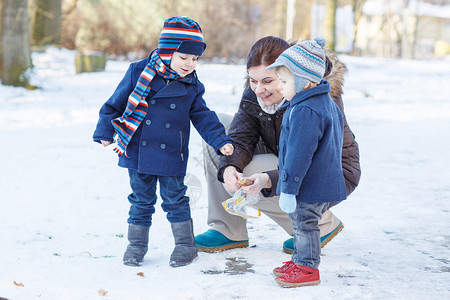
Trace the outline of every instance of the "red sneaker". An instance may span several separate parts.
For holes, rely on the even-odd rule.
[[[318,285],[320,282],[319,270],[311,268],[306,266],[300,265],[295,265],[290,268],[288,272],[283,275],[276,278],[276,282],[285,287],[296,287],[314,285]]]
[[[287,272],[296,265],[295,264],[291,259],[290,261],[284,262],[283,261],[283,265],[280,267],[274,268],[273,270],[273,274],[275,274],[277,276],[281,276],[285,274]]]

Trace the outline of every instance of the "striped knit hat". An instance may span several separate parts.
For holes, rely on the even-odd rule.
[[[172,17],[165,20],[163,28],[160,35],[159,42],[157,50],[161,58],[166,65],[169,65],[171,60],[172,55],[174,51],[201,56],[206,47],[206,43],[204,41],[202,31],[200,25],[189,17],[178,16],[176,17]]]
[[[281,66],[285,66],[293,73],[295,85],[295,91],[298,93],[302,91],[307,82],[310,81],[320,84],[326,68],[326,58],[323,50],[322,49],[326,43],[325,39],[322,37],[318,37],[313,40],[299,42],[286,50],[278,57],[274,63],[265,69],[272,69]]]

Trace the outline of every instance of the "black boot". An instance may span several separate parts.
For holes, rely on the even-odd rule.
[[[175,242],[175,247],[172,253],[170,258],[169,265],[173,267],[178,267],[187,265],[191,263],[197,256],[197,249],[195,245],[194,237],[193,232],[193,223],[191,218],[190,220],[182,222],[175,223],[171,223],[171,226]]]
[[[149,227],[131,224],[129,224],[128,229],[128,238],[129,242],[130,242],[124,255],[123,260],[124,265],[131,266],[138,266],[142,265],[144,257],[148,249],[149,233]]]

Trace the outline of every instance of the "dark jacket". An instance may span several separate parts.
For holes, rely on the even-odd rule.
[[[189,152],[188,147],[190,135],[190,121],[204,139],[220,155],[219,148],[228,143],[233,143],[230,137],[225,134],[225,129],[218,119],[217,115],[206,106],[203,96],[205,90],[203,84],[198,80],[195,71],[189,75],[174,81],[165,81],[160,75],[155,75],[151,83],[151,90],[146,99],[149,105],[146,116],[132,137],[125,154],[119,157],[119,166],[136,170],[142,173],[164,176],[185,176]],[[93,138],[97,143],[101,140],[112,141],[114,130],[110,121],[122,115],[127,103],[129,95],[133,90],[141,73],[149,61],[150,57],[135,63],[132,63],[113,94],[100,110],[100,117]]]
[[[347,195],[342,169],[341,159],[343,136],[343,120],[341,112],[329,95],[330,87],[328,81],[322,81],[318,86],[308,89],[297,94],[292,100],[287,103],[287,108],[283,117],[282,130],[279,148],[279,168],[280,174],[277,189],[277,194],[283,193],[296,195],[297,201],[306,202],[339,202],[346,199]]]
[[[255,94],[249,87],[244,91],[239,108],[233,119],[228,132],[235,142],[235,150],[232,156],[221,157],[218,175],[218,179],[223,182],[223,172],[226,167],[230,165],[235,166],[240,173],[252,160],[255,148],[260,139],[268,149],[278,156],[278,149],[282,119],[285,109],[281,109],[274,114],[268,114],[263,111],[259,105]],[[342,89],[344,80],[344,76],[347,70],[346,66],[340,61],[334,53],[329,50],[324,49],[332,65],[331,71],[323,78],[330,83],[331,89],[331,96],[341,110],[344,122],[344,133],[342,155],[342,166],[345,180],[347,195],[354,191],[359,182],[361,176],[358,145],[352,132],[349,127],[345,116],[342,98]],[[272,189],[262,192],[267,196],[275,196],[278,179],[278,170],[269,170],[267,171],[272,183]]]

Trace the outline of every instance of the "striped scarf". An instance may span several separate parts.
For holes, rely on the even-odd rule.
[[[133,135],[147,114],[148,104],[145,100],[151,89],[150,84],[155,75],[158,74],[165,79],[174,80],[179,78],[179,76],[175,71],[171,70],[169,66],[165,65],[158,53],[158,51],[154,50],[151,55],[150,61],[139,76],[136,86],[129,96],[126,108],[122,116],[115,119],[111,120],[113,126],[115,130],[114,139],[113,150],[120,155],[124,154]]]

